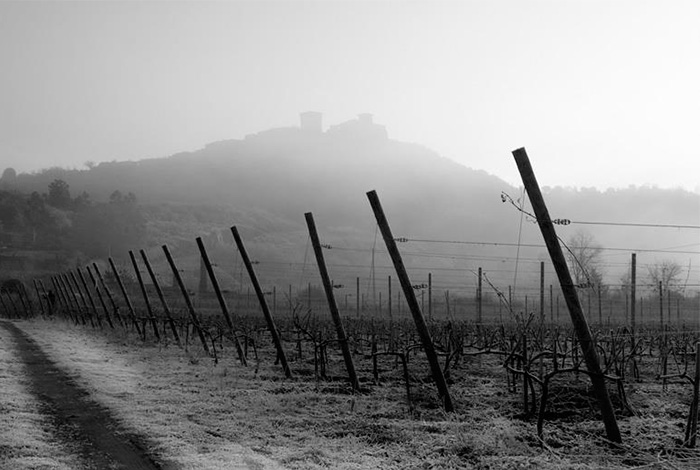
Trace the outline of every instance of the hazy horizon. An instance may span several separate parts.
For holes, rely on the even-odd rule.
[[[0,77],[0,157],[3,165],[24,173],[51,167],[82,168],[86,162],[137,160],[196,150],[213,141],[236,139],[275,127],[298,126],[298,113],[311,110],[324,113],[324,129],[369,111],[394,140],[419,143],[460,164],[495,175],[512,184],[520,183],[510,151],[526,147],[542,186],[624,188],[633,185],[700,191],[697,176],[700,164],[691,135],[700,127],[700,64],[696,53],[700,32],[693,23],[700,15],[700,5],[693,2],[627,1],[604,2],[506,1],[482,2],[103,2],[4,2],[0,3],[0,58],[7,72]]]

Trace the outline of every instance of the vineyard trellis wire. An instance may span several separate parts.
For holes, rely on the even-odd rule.
[[[163,299],[175,301],[148,308],[148,298],[158,291],[156,277],[152,275],[150,285],[139,274],[139,267],[133,262],[134,276],[122,280],[123,271],[110,259],[112,281],[103,279],[96,263],[86,267],[92,282],[87,282],[80,269],[52,276],[49,283],[55,288],[47,290],[43,279],[36,279],[35,292],[3,293],[0,298],[4,314],[13,318],[40,315],[51,317],[64,316],[73,323],[98,328],[123,328],[136,333],[142,340],[183,341],[182,347],[191,347],[191,338],[199,336],[202,348],[210,351],[215,360],[230,344],[240,344],[242,357],[248,360],[251,347],[256,362],[267,358],[262,353],[272,331],[279,333],[283,350],[291,351],[290,368],[299,367],[311,349],[315,380],[333,380],[337,371],[339,340],[333,337],[332,329],[316,298],[308,302],[313,290],[304,293],[298,288],[296,299],[289,288],[289,315],[275,315],[277,323],[273,330],[266,328],[252,305],[244,309],[248,295],[241,292],[219,292],[231,300],[235,317],[228,323],[221,307],[211,306],[219,300],[209,293],[194,292],[181,282],[180,295],[171,287],[162,287]],[[469,358],[492,357],[502,366],[511,393],[521,393],[524,417],[536,416],[538,437],[545,439],[544,426],[548,418],[556,417],[557,402],[552,397],[552,385],[564,377],[591,374],[583,365],[579,343],[572,331],[553,321],[548,322],[534,314],[541,305],[506,298],[506,293],[491,282],[484,270],[483,279],[496,294],[495,303],[482,293],[461,305],[462,311],[475,311],[477,307],[491,306],[494,310],[479,323],[474,315],[458,315],[455,307],[463,300],[456,296],[431,294],[435,315],[429,316],[426,324],[433,340],[441,371],[453,386],[459,386],[460,374],[468,374],[468,369],[457,371]],[[615,392],[615,406],[622,415],[636,413],[627,396],[626,387],[632,382],[652,378],[665,387],[674,383],[690,383],[696,389],[698,381],[691,371],[697,348],[698,331],[679,314],[675,322],[667,322],[662,329],[650,322],[640,322],[634,331],[616,321],[599,322],[593,331],[605,381]],[[382,367],[383,362],[394,357],[399,365],[396,379],[404,384],[410,413],[417,407],[410,387],[431,382],[418,378],[425,365],[415,353],[425,349],[415,330],[397,308],[393,309],[391,321],[386,325],[387,305],[356,312],[348,306],[346,298],[343,320],[353,354],[371,362],[373,382],[378,383],[395,369]],[[691,404],[683,441],[689,446],[695,446],[697,404]],[[506,321],[493,314],[497,305],[506,305]],[[429,285],[410,285],[412,292],[423,293]],[[171,264],[174,279],[182,270]],[[438,315],[441,296],[445,315]],[[213,286],[215,277],[213,270],[207,272]],[[111,295],[117,287],[123,298]],[[282,360],[278,351],[269,359]],[[435,279],[430,276],[432,288],[436,288]],[[261,290],[259,298],[271,295]],[[143,265],[148,266],[142,250]]]

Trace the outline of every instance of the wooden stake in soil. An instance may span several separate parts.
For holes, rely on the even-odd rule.
[[[429,331],[416,297],[402,259],[376,191],[369,191],[367,195],[379,227],[397,273],[398,278],[421,340],[440,396],[444,403],[444,407],[447,412],[452,412],[454,409],[447,384]]]
[[[124,298],[126,304],[133,324],[137,332],[142,338],[145,342],[145,329],[143,332],[137,320],[136,314],[130,299],[118,271],[112,258],[111,257],[107,259]]]
[[[257,296],[275,346],[277,351],[277,355],[285,373],[286,377],[290,378],[292,374],[291,370],[288,364],[286,356],[284,352],[279,334],[268,306],[262,289],[260,285],[244,245],[237,229],[234,225],[231,230],[242,259],[247,270]]]
[[[608,439],[613,442],[621,443],[621,436],[600,365],[596,347],[578,297],[564,256],[533,170],[526,152],[523,147],[512,152],[533,208],[535,215],[557,275],[568,307],[572,322],[578,338],[591,379],[592,385],[599,403]]]
[[[79,278],[81,282],[90,304],[92,311],[93,311],[99,325],[102,329],[102,321],[95,303],[85,278],[80,267],[75,270],[78,272]]]
[[[93,262],[93,268],[98,278],[103,289],[109,300],[112,307],[113,312],[118,321],[119,321],[120,325],[124,326],[124,322],[119,312],[119,308],[115,301],[113,296],[103,277],[101,272],[97,264]]]
[[[347,338],[344,329],[333,291],[333,286],[326,266],[320,241],[313,217],[312,213],[305,213],[305,217],[311,240],[329,307],[331,315],[335,325],[338,339],[342,352],[351,385],[354,391],[359,390],[359,384]]]
[[[179,287],[191,318],[192,323],[197,332],[205,352],[212,357],[212,353],[207,345],[202,328],[184,282],[174,261],[167,246],[162,244],[162,248],[165,254],[167,260],[171,268],[174,277]]]
[[[105,318],[106,318],[109,325],[114,330],[114,326],[106,304],[103,297],[100,289],[96,281],[96,279],[91,270],[89,266],[86,266],[86,270],[90,278],[94,289],[97,294],[99,300],[105,314]]]
[[[142,248],[140,254],[149,274],[166,316],[174,338],[178,346],[182,347],[181,343],[173,317],[154,271],[153,270],[146,253]]]
[[[688,420],[686,428],[685,439],[684,445],[687,447],[694,448],[697,440],[698,426],[698,410],[700,399],[700,342],[696,343],[695,360],[695,374],[694,379],[693,396],[690,407]]]
[[[148,315],[152,325],[156,339],[160,342],[160,336],[158,326],[145,285],[134,253],[130,249],[129,256],[139,285],[143,296]]]
[[[42,295],[39,290],[38,280],[34,279],[32,281],[37,297],[40,309],[40,312],[43,318],[46,315],[43,304],[42,299]]]
[[[201,237],[196,238],[196,242],[200,251],[202,264],[204,265],[216,295],[233,341],[236,348],[239,359],[242,365],[247,366],[247,361],[245,355],[238,338],[236,329],[233,322],[227,305],[223,296],[217,279],[205,248],[202,241]],[[206,282],[203,283],[200,279],[200,289],[202,284],[206,285]]]

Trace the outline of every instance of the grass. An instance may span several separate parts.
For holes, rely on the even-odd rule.
[[[187,351],[140,340],[124,331],[104,332],[59,321],[34,320],[18,324],[100,401],[111,408],[126,426],[148,436],[157,446],[154,453],[184,469],[358,469],[578,469],[623,468],[695,469],[700,467],[699,451],[680,448],[691,386],[671,384],[665,394],[656,382],[637,384],[629,394],[630,403],[639,410],[639,416],[618,418],[625,444],[615,449],[602,438],[603,430],[594,408],[582,408],[570,416],[545,422],[545,446],[537,440],[534,420],[519,420],[519,397],[507,391],[504,373],[496,361],[488,357],[465,359],[453,373],[452,397],[457,411],[448,415],[440,409],[433,383],[412,383],[415,412],[409,412],[398,369],[393,371],[393,360],[384,360],[381,386],[363,382],[366,391],[352,396],[345,381],[317,381],[298,372],[295,379],[285,379],[268,346],[257,364],[253,359],[248,369],[239,365],[233,347],[224,350],[217,365],[194,345]],[[412,373],[416,378],[428,375],[421,360],[413,358]],[[363,378],[371,377],[368,362],[357,356],[358,374]],[[294,371],[309,370],[309,364],[298,360],[291,363]],[[3,381],[17,372],[6,373],[11,364],[2,363]],[[586,381],[573,383],[585,392]],[[333,366],[333,371],[342,376],[342,366]],[[28,425],[38,425],[27,416]]]

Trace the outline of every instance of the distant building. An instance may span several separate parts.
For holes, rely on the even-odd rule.
[[[300,126],[302,130],[315,132],[322,133],[322,113],[313,111],[309,111],[300,113]]]
[[[373,115],[369,113],[360,113],[357,119],[347,121],[329,128],[327,135],[336,138],[345,138],[367,142],[375,142],[388,140],[388,134],[385,126],[373,123]]]

